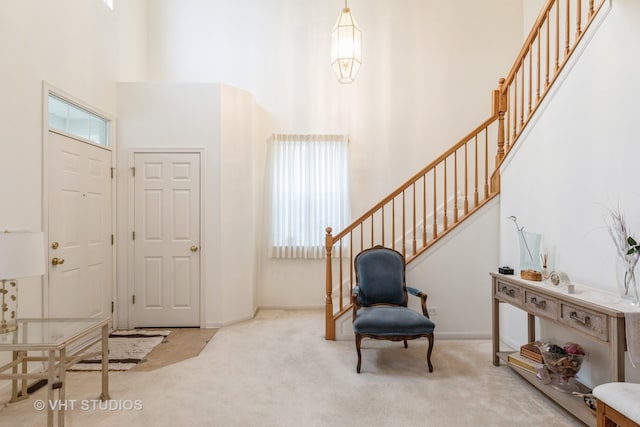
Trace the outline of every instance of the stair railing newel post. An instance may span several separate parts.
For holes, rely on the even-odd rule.
[[[495,162],[495,170],[492,175],[491,184],[491,193],[493,194],[499,191],[500,187],[500,179],[498,166],[505,156],[505,116],[507,109],[507,94],[508,86],[505,86],[505,79],[500,77],[498,88],[494,93],[494,109],[497,109],[498,120],[497,141],[497,148]]]
[[[326,333],[325,340],[335,340],[335,322],[333,318],[332,287],[332,248],[334,243],[332,233],[332,228],[327,226],[325,240],[326,256],[326,289],[325,312]]]

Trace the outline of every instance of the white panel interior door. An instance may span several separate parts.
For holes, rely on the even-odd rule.
[[[112,285],[112,262],[111,229],[112,225],[111,170],[111,151],[53,132],[49,132],[49,240],[48,244],[49,262],[48,317],[111,317]],[[56,264],[51,261],[58,260]]]
[[[136,327],[150,327],[154,326],[175,327],[200,326],[200,153],[136,153],[135,158],[134,257],[135,261],[134,312]]]

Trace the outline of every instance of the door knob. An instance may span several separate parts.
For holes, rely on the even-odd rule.
[[[194,246],[196,245],[192,246],[191,246],[190,250],[193,252],[196,252],[198,250],[198,246]]]
[[[54,257],[51,262],[53,266],[54,265],[59,265],[64,264],[64,259],[62,258]]]

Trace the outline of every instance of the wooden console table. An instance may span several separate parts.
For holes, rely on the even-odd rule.
[[[12,361],[0,367],[0,380],[12,380],[12,402],[28,398],[27,379],[46,379],[48,391],[47,400],[41,409],[47,408],[47,426],[54,426],[54,413],[58,413],[58,426],[64,426],[64,414],[66,406],[65,381],[66,370],[80,360],[97,355],[102,355],[102,387],[101,400],[109,400],[108,377],[108,334],[109,318],[84,318],[80,319],[18,319],[18,329],[8,333],[0,334],[0,351],[12,351]],[[34,361],[45,362],[47,366],[46,372],[38,373],[28,373],[28,363]],[[97,342],[101,342],[101,351],[88,353],[88,349]],[[29,355],[29,352],[45,352],[46,356]],[[54,400],[54,390],[57,390],[57,401]],[[81,348],[69,349],[73,345],[79,345]],[[10,369],[12,373],[3,373]],[[21,381],[20,390],[17,384]]]
[[[541,318],[577,332],[581,335],[597,343],[608,347],[610,354],[610,380],[624,382],[625,378],[624,366],[625,342],[625,315],[621,308],[620,299],[608,292],[577,285],[574,294],[568,294],[566,286],[555,286],[549,283],[524,280],[517,276],[492,273],[492,323],[493,365],[498,366],[506,353],[500,353],[500,318],[499,307],[500,303],[507,303],[527,312],[527,324],[528,342],[535,342],[535,317]],[[545,394],[588,425],[596,426],[596,417],[581,400],[567,394],[559,392],[544,384],[533,375],[520,369],[514,369]]]

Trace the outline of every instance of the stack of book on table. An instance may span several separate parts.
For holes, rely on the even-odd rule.
[[[527,358],[535,361],[539,363],[543,363],[542,355],[540,349],[533,343],[529,343],[521,346],[520,349],[520,355]]]
[[[544,365],[540,351],[533,343],[522,345],[519,351],[508,355],[508,363],[513,366],[523,369],[534,374],[536,374]]]

